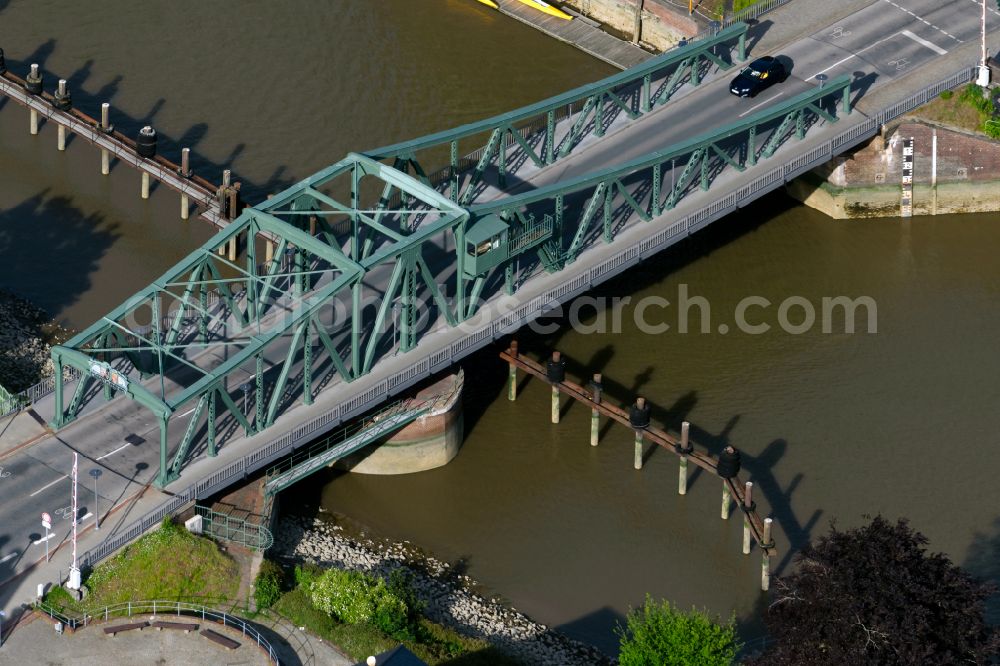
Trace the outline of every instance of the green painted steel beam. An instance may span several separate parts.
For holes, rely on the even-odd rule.
[[[528,204],[555,199],[557,195],[565,195],[626,177],[631,174],[675,158],[684,156],[742,134],[778,119],[783,119],[805,107],[812,105],[828,97],[841,94],[844,89],[849,89],[852,81],[850,75],[844,75],[828,82],[825,86],[804,92],[786,101],[769,107],[753,115],[720,128],[639,157],[625,163],[579,176],[575,178],[540,187],[527,192],[469,206],[469,213],[476,218],[509,210],[522,208]]]
[[[696,55],[711,53],[717,46],[745,38],[748,28],[747,23],[739,22],[707,38],[690,42],[686,46],[670,50],[641,64],[591,84],[587,84],[539,102],[499,115],[434,134],[368,151],[364,154],[379,160],[416,152],[494,130],[501,127],[513,125],[545,115],[550,111],[562,109],[568,105],[635,84],[641,84],[645,77],[678,65]],[[743,54],[738,53],[738,58],[743,59]]]

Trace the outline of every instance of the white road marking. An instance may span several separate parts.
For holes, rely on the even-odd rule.
[[[934,51],[940,55],[944,55],[948,53],[948,51],[927,40],[920,37],[908,30],[903,30],[899,33],[926,47]]]
[[[53,481],[39,489],[29,495],[29,497],[33,497],[40,493],[59,482],[69,477],[65,475]]]
[[[189,410],[177,416],[181,417],[186,416],[191,413],[194,412],[197,407],[194,407]]]
[[[771,102],[778,97],[783,94],[783,91],[779,92],[770,98],[759,103],[751,107],[743,113],[739,114],[738,118],[739,117],[743,117],[747,115],[756,109],[762,106]]]
[[[19,554],[16,550],[0,559],[0,564],[4,563],[16,557]]]
[[[39,545],[52,538],[55,537],[55,533],[53,532],[51,533],[50,533],[46,536],[34,541],[33,544],[35,545]]]
[[[987,3],[987,8],[990,12],[999,16],[1000,16],[1000,11],[992,7],[988,4]],[[978,6],[981,6],[981,1],[979,0],[970,0],[973,2]]]
[[[913,18],[918,20],[929,26],[934,27],[929,22],[908,9],[898,4],[892,0],[885,0],[887,3],[908,14]],[[938,31],[959,43],[963,43],[965,42],[944,30],[936,27]],[[980,0],[972,0],[978,5],[980,4]]]
[[[875,47],[884,42],[896,37],[899,33],[894,33],[875,42],[864,48],[859,50],[853,54],[846,57],[838,61],[832,65],[806,78],[806,82],[821,74],[825,73],[851,59],[857,57],[862,53]]]
[[[121,450],[131,445],[129,443],[125,443],[125,444],[112,451],[101,456],[95,459],[95,461],[99,461],[116,453]]]

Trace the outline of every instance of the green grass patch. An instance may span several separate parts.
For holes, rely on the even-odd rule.
[[[58,587],[50,591],[45,600],[50,605],[76,612],[92,611],[111,605],[132,601],[163,600],[205,604],[227,610],[237,605],[240,577],[239,566],[211,540],[191,534],[186,530],[166,521],[160,528],[144,536],[93,570],[84,582],[90,594],[79,604],[64,588]]]
[[[738,12],[759,2],[759,0],[734,0],[733,5],[733,9],[734,13]]]
[[[389,650],[401,642],[415,654],[430,665],[445,664],[449,666],[519,666],[520,662],[501,653],[484,641],[467,637],[425,618],[418,618],[410,628],[411,638],[402,641],[386,634],[369,621],[343,625],[327,613],[314,607],[308,588],[309,583],[318,579],[318,572],[298,570],[295,577],[298,583],[293,589],[282,594],[271,610],[285,617],[297,626],[304,626],[313,633],[339,647],[353,659],[361,662],[368,656]]]
[[[991,121],[992,105],[990,98],[986,96],[981,88],[972,82],[956,93],[950,90],[941,92],[935,99],[909,113],[909,117],[974,132],[983,133],[998,139],[997,123]]]

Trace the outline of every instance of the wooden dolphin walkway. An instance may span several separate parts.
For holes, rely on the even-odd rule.
[[[219,204],[224,196],[228,196],[229,192],[219,195],[222,189],[232,190],[225,174],[222,188],[157,154],[149,158],[140,156],[134,140],[115,130],[112,125],[100,122],[74,107],[64,110],[57,108],[55,95],[45,92],[34,94],[28,92],[25,80],[9,71],[2,71],[2,51],[0,51],[0,94],[27,108],[32,114],[32,133],[37,133],[37,118],[41,117],[55,123],[60,129],[59,150],[64,149],[65,130],[70,131],[121,161],[137,169],[145,176],[151,177],[180,193],[185,204],[189,199],[196,206],[198,215],[219,228],[225,227],[235,215],[226,215]],[[148,182],[144,180],[143,194],[148,197]]]
[[[752,498],[753,483],[740,481],[738,461],[733,474],[732,458],[739,459],[738,453],[729,446],[722,454],[730,459],[720,463],[721,458],[695,449],[688,437],[689,423],[683,422],[680,438],[672,436],[665,430],[654,426],[649,419],[649,407],[643,398],[637,398],[635,403],[627,410],[603,400],[600,374],[595,374],[588,388],[565,378],[565,361],[558,352],[553,352],[551,359],[544,364],[520,354],[516,341],[499,356],[509,364],[508,398],[513,401],[517,394],[517,371],[521,370],[552,386],[552,423],[558,423],[560,416],[560,396],[564,394],[591,409],[591,446],[597,446],[601,414],[635,431],[635,469],[642,468],[644,442],[648,441],[677,455],[680,461],[678,494],[686,495],[688,461],[723,480],[721,517],[728,520],[731,505],[734,501],[744,514],[743,553],[750,554],[751,538],[757,543],[762,555],[761,590],[768,591],[770,583],[770,559],[777,554],[772,536],[772,518],[761,519]]]

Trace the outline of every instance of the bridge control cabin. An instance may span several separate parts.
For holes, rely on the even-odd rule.
[[[465,264],[466,273],[471,277],[483,274],[509,258],[509,225],[494,213],[477,220],[466,232],[465,237],[467,258]]]
[[[470,277],[481,275],[509,259],[523,253],[549,239],[553,232],[553,217],[546,214],[541,222],[536,222],[533,216],[529,216],[525,224],[512,226],[495,214],[490,214],[478,219],[465,233],[466,249],[465,274]]]

